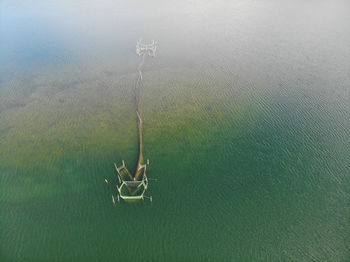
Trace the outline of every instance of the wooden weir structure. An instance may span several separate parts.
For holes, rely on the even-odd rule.
[[[118,202],[120,198],[126,201],[137,201],[146,198],[145,193],[148,187],[148,179],[146,174],[147,166],[150,163],[147,160],[147,165],[142,162],[144,162],[143,155],[143,142],[142,113],[141,88],[143,88],[142,75],[142,69],[146,56],[154,57],[157,48],[157,44],[154,40],[151,44],[143,44],[140,39],[136,45],[136,52],[141,58],[137,68],[138,75],[135,87],[135,97],[137,110],[136,111],[137,116],[138,136],[138,147],[139,155],[135,173],[133,176],[126,167],[123,159],[122,161],[122,165],[119,167],[114,163],[115,168],[117,172],[118,179],[120,186],[117,185],[118,195]],[[112,197],[113,203],[115,203],[113,195]],[[148,198],[152,201],[152,197]]]

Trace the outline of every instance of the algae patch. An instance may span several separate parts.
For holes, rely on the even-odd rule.
[[[113,171],[109,164],[116,159],[124,159],[129,163],[135,162],[137,153],[137,136],[134,105],[134,84],[135,74],[111,69],[117,66],[95,68],[78,66],[69,70],[50,72],[45,77],[38,72],[33,71],[32,76],[25,79],[28,81],[16,81],[24,87],[15,87],[11,81],[2,83],[1,89],[5,95],[0,102],[12,101],[10,107],[4,106],[0,114],[0,142],[1,172],[8,174],[14,182],[9,185],[8,191],[27,190],[26,184],[41,186],[45,188],[56,188],[52,190],[58,194],[68,191],[88,190],[91,182],[84,180],[84,172],[97,172],[95,165],[101,166],[99,171],[108,174]],[[172,152],[181,152],[187,150],[185,145],[205,150],[215,143],[215,137],[228,125],[236,125],[235,132],[232,136],[238,136],[249,129],[250,125],[244,125],[245,114],[249,111],[253,122],[258,113],[252,102],[246,97],[235,91],[227,92],[225,83],[197,74],[195,69],[187,69],[185,73],[167,69],[161,70],[154,70],[151,63],[144,70],[144,87],[147,92],[143,92],[143,113],[146,120],[144,125],[145,153],[151,157],[157,152],[167,151]],[[86,184],[79,189],[70,185],[71,179],[78,176],[79,183]],[[29,86],[31,93],[19,94],[10,89],[26,90],[25,85]],[[44,190],[38,189],[32,196],[45,196]],[[56,186],[57,181],[66,181]],[[20,102],[21,106],[13,106]],[[132,67],[128,72],[133,72]]]

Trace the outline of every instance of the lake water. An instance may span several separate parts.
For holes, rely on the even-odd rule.
[[[350,3],[346,1],[257,0],[213,1],[93,1],[18,1],[2,0],[0,7],[0,261],[9,261],[350,261]],[[123,159],[131,170],[135,167],[137,159],[137,130],[134,95],[136,68],[140,58],[135,53],[135,43],[141,36],[145,42],[158,39],[157,57],[145,60],[143,82],[144,157],[150,160],[148,176],[159,180],[151,181],[147,194],[154,200],[135,204],[120,203],[114,207],[110,195],[116,195],[114,161],[120,165]]]

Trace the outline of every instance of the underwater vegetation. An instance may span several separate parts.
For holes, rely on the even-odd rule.
[[[0,111],[0,143],[1,169],[6,178],[14,182],[1,192],[6,195],[15,190],[19,194],[11,194],[10,198],[20,199],[36,197],[42,194],[53,195],[62,193],[68,190],[88,190],[89,184],[77,183],[78,177],[71,175],[76,172],[83,172],[92,168],[91,160],[104,162],[108,159],[125,159],[127,163],[133,163],[137,154],[137,136],[135,118],[134,88],[135,73],[127,73],[117,67],[88,67],[72,66],[68,69],[56,69],[52,71],[41,70],[29,72],[21,78],[17,76],[1,83]],[[206,146],[212,137],[204,134],[211,133],[214,139],[216,132],[220,132],[225,118],[240,121],[246,112],[250,115],[255,115],[254,104],[247,104],[239,93],[231,94],[226,92],[224,83],[217,82],[204,76],[165,70],[153,70],[146,65],[144,75],[144,87],[147,92],[143,92],[143,116],[148,120],[144,122],[145,153],[149,155],[165,146],[173,152],[184,150],[174,137],[181,139],[188,139],[187,144]],[[56,179],[67,182],[68,187],[55,187]],[[42,190],[28,190],[34,185]],[[237,136],[243,129],[236,129]],[[109,164],[107,170],[114,168]]]

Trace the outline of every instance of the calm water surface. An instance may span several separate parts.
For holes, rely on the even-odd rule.
[[[350,5],[348,1],[291,1],[252,1],[138,1],[4,1],[0,6],[0,261],[9,261],[350,261]],[[134,95],[136,69],[139,59],[135,53],[135,43],[141,36],[146,41],[159,40],[158,56],[146,60],[143,77],[144,143],[144,157],[150,159],[149,177],[158,178],[158,182],[152,182],[147,194],[153,196],[153,203],[146,202],[133,205],[122,203],[114,207],[111,200],[116,180],[113,162],[120,164],[123,159],[132,170],[137,161],[137,132]],[[108,186],[104,181],[105,177],[112,182]]]

